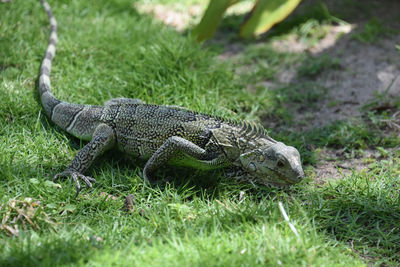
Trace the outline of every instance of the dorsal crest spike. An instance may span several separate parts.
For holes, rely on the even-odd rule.
[[[258,137],[265,137],[269,138],[268,134],[264,127],[259,123],[252,122],[246,121],[241,121],[228,118],[230,119],[223,119],[224,121],[233,126],[236,126],[240,128],[240,134],[242,134],[251,138]]]
[[[251,138],[258,137],[263,137],[268,139],[272,141],[275,141],[270,137],[269,137],[268,133],[265,129],[260,123],[252,122],[244,120],[240,120],[235,118],[229,118],[221,116],[215,115],[211,115],[201,112],[191,111],[192,113],[196,115],[200,115],[210,117],[222,122],[224,122],[232,126],[235,126],[239,128],[240,134],[242,134]]]

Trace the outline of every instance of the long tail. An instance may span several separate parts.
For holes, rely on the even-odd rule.
[[[89,139],[96,125],[95,122],[101,115],[101,109],[94,106],[75,104],[64,102],[59,100],[51,93],[50,74],[53,59],[55,55],[57,40],[57,23],[49,5],[45,0],[40,0],[49,18],[51,31],[47,49],[40,69],[39,85],[38,85],[41,98],[41,102],[47,116],[56,124],[71,134],[83,139]],[[92,111],[86,111],[90,109]]]
[[[51,92],[50,77],[50,73],[52,65],[52,61],[55,55],[56,50],[57,38],[57,23],[54,17],[50,7],[48,3],[44,0],[40,0],[43,6],[49,17],[51,30],[50,37],[44,58],[42,62],[40,70],[39,85],[39,92],[41,97],[41,101],[47,115],[52,119],[53,111],[55,106],[61,103],[61,101],[55,98]]]

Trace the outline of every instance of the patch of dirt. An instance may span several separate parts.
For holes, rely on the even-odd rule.
[[[337,150],[323,149],[318,153],[319,163],[315,166],[314,170],[315,172],[316,182],[321,184],[326,182],[327,179],[339,179],[350,175],[354,172],[359,172],[364,169],[368,169],[368,165],[373,162],[380,157],[379,151],[369,150],[364,151],[364,155],[362,157],[346,158],[342,150]]]
[[[186,31],[191,27],[195,25],[199,22],[207,7],[209,1],[199,1],[190,5],[178,3],[179,2],[165,4],[161,4],[148,2],[143,2],[139,1],[134,3],[134,7],[139,11],[139,13],[151,15],[157,20],[167,25],[172,27],[176,30],[180,32]],[[226,10],[225,15],[240,15],[249,12],[252,8],[255,2],[251,1],[242,1],[231,6]]]
[[[341,69],[324,71],[314,81],[326,88],[328,92],[328,97],[321,101],[317,112],[315,112],[313,118],[305,128],[312,128],[326,125],[336,120],[341,120],[350,117],[356,117],[361,115],[360,108],[369,102],[376,98],[377,94],[387,93],[388,98],[396,97],[400,97],[400,53],[396,49],[396,45],[400,43],[400,36],[393,36],[393,38],[381,40],[378,44],[362,44],[354,40],[348,36],[344,36],[335,46],[324,52],[335,58],[339,59],[340,63]],[[296,121],[304,119],[305,113],[299,112],[296,116]]]
[[[181,32],[185,31],[191,25],[198,21],[203,12],[204,7],[201,5],[192,5],[188,7],[182,4],[176,3],[171,4],[167,5],[160,4],[148,3],[135,2],[134,7],[141,13],[147,14],[153,16],[157,20],[163,23],[168,26],[172,27],[178,31]]]
[[[326,148],[318,152],[319,163],[314,167],[315,175],[315,181],[320,184],[324,184],[328,179],[340,179],[349,176],[354,172],[368,172],[371,164],[374,164],[380,161],[389,159],[395,155],[396,149],[392,148],[380,149],[366,149],[362,151],[362,155],[350,155],[342,151],[344,150],[334,150]]]
[[[265,85],[265,88],[273,89],[300,83],[311,82],[327,89],[326,97],[312,104],[317,107],[312,110],[308,108],[301,108],[293,112],[295,122],[305,121],[308,123],[295,125],[292,129],[301,131],[324,126],[338,120],[345,120],[351,117],[359,117],[363,113],[359,110],[375,98],[379,94],[385,94],[387,99],[400,98],[400,51],[396,46],[400,45],[400,21],[397,16],[400,9],[400,1],[388,1],[382,2],[374,0],[367,0],[364,5],[368,7],[368,11],[358,12],[354,10],[347,24],[334,25],[328,28],[324,37],[315,44],[308,44],[294,34],[288,35],[286,39],[271,40],[270,44],[278,52],[305,53],[314,58],[323,57],[334,59],[340,67],[326,69],[314,76],[302,77],[297,73],[298,65],[286,67],[279,72],[273,81],[268,80],[255,85]],[[366,26],[372,19],[377,19],[382,25],[382,32],[375,40],[368,43],[357,40],[354,35],[364,31]],[[223,42],[224,50],[218,57],[222,60],[228,60],[242,51],[248,45],[241,42],[227,42],[217,34],[215,42]],[[336,11],[346,7],[347,2],[336,0],[326,0],[322,2],[327,5],[329,10]],[[312,0],[305,0],[299,5],[299,10],[303,10],[317,2]],[[268,33],[264,38],[258,41],[255,45],[262,45],[268,37]],[[291,102],[286,104],[291,107]]]
[[[297,39],[295,35],[289,35],[287,39],[272,40],[272,46],[276,51],[297,53],[310,52],[313,54],[321,53],[320,52],[333,46],[340,37],[341,35],[350,33],[355,27],[350,24],[345,24],[341,25],[337,25],[331,26],[326,34],[316,45],[310,46],[308,44]]]

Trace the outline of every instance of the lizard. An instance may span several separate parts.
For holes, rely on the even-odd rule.
[[[41,0],[42,5],[47,13],[50,23],[50,36],[44,58],[41,64],[38,85],[41,103],[46,114],[51,121],[70,134],[80,139],[88,142],[76,155],[68,167],[62,172],[55,175],[53,179],[66,178],[72,178],[78,196],[81,189],[80,180],[90,187],[97,180],[85,174],[96,158],[108,150],[114,148],[147,161],[143,169],[143,182],[151,181],[155,171],[165,165],[181,166],[204,170],[212,170],[227,167],[237,168],[246,174],[251,182],[263,184],[288,185],[299,182],[304,176],[299,152],[296,148],[286,145],[271,138],[263,127],[249,122],[239,121],[206,114],[175,106],[165,106],[145,103],[139,99],[117,98],[105,102],[103,106],[76,104],[61,101],[54,96],[51,90],[50,73],[56,50],[57,39],[57,23],[49,5],[45,0]]]

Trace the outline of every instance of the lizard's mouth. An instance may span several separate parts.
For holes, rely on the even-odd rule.
[[[281,173],[267,167],[266,168],[263,173],[257,173],[251,172],[242,168],[243,167],[236,167],[236,171],[240,171],[238,172],[245,175],[239,179],[244,180],[251,181],[257,183],[267,185],[271,185],[279,187],[283,187],[292,185],[297,183],[301,180],[297,179],[298,180],[291,179]],[[235,175],[235,177],[240,177],[240,175]]]
[[[287,183],[285,184],[292,185],[297,183],[301,180],[295,180],[288,178],[285,176],[279,173],[278,172],[279,177],[284,181]]]

